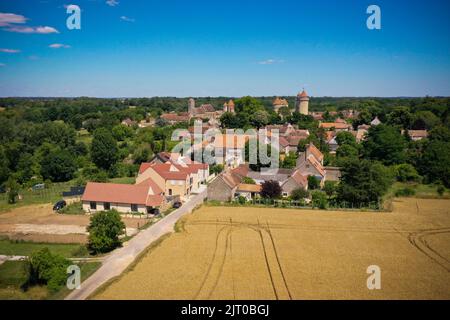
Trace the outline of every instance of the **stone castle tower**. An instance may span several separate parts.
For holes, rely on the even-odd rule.
[[[303,92],[297,94],[296,101],[295,110],[301,114],[306,115],[308,115],[309,110],[309,97],[305,90],[301,91]]]
[[[194,114],[195,106],[195,100],[192,98],[190,98],[188,102],[188,111],[189,115],[193,116],[192,115]]]

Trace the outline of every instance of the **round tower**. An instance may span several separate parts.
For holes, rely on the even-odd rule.
[[[195,106],[195,100],[192,98],[190,98],[188,104],[188,112],[191,116],[192,115],[194,114]]]
[[[309,109],[309,97],[305,90],[303,90],[300,94],[299,92],[296,98],[296,111],[304,115],[308,115]]]

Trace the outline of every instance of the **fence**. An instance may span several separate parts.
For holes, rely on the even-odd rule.
[[[313,208],[311,203],[307,204],[305,201],[299,200],[278,200],[274,199],[256,198],[258,199],[253,199],[244,203],[240,203],[238,199],[228,203],[229,205],[236,206],[265,206],[285,208],[309,209]],[[339,210],[355,210],[359,211],[363,210],[374,211],[381,211],[383,208],[381,202],[371,202],[356,204],[349,202],[341,202],[329,201],[326,209]],[[213,201],[211,204],[215,204]]]

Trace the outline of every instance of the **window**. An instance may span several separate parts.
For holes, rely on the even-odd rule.
[[[104,205],[104,210],[110,210],[111,206],[112,205],[108,202],[105,202]]]
[[[282,193],[283,197],[287,197],[288,195],[288,193],[286,192],[284,192]]]
[[[138,212],[138,205],[136,204],[131,204],[131,211],[134,212]]]
[[[90,202],[90,209],[92,210],[96,210],[97,208],[97,203],[95,202]]]
[[[173,195],[172,194],[172,189],[169,189],[168,192],[169,192],[169,196]]]

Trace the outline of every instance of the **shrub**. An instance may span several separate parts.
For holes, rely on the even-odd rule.
[[[311,175],[307,177],[308,181],[308,188],[311,190],[319,189],[320,187],[320,180],[316,177]]]
[[[313,208],[326,209],[328,205],[328,202],[326,194],[320,191],[315,191],[313,192],[312,193],[312,206]]]
[[[412,165],[408,164],[402,164],[395,166],[395,173],[397,181],[403,182],[414,181],[418,181],[420,177],[418,173],[414,167]]]
[[[302,188],[298,188],[294,190],[293,190],[291,194],[291,199],[294,200],[302,200],[309,197],[309,192],[306,190]]]
[[[242,205],[246,203],[247,199],[243,196],[239,196],[238,199],[238,203]]]
[[[281,187],[277,181],[274,181],[270,180],[268,181],[267,181],[262,184],[261,195],[264,198],[275,199],[280,198],[282,191]]]
[[[244,177],[242,181],[242,183],[247,184],[256,184],[255,180],[249,177]]]
[[[407,187],[400,189],[395,192],[395,196],[398,197],[403,197],[412,196],[416,194],[416,190],[410,187]]]
[[[82,203],[80,202],[75,202],[73,203],[68,205],[59,211],[59,213],[63,214],[72,215],[79,215],[84,214],[84,211],[82,207]]]
[[[91,252],[95,254],[100,253],[105,253],[113,250],[121,245],[119,238],[120,235],[124,234],[125,224],[121,220],[120,214],[115,210],[111,210],[109,211],[104,211],[96,213],[91,217],[90,224],[87,228],[89,235],[88,247]]]
[[[50,291],[57,291],[61,286],[65,284],[67,277],[67,267],[71,264],[70,261],[59,255],[51,253],[48,248],[43,248],[43,249],[32,254],[28,259],[26,265],[28,276],[28,280],[27,285],[39,285],[43,284],[47,286]]]
[[[444,196],[443,195],[445,191],[445,187],[443,185],[439,185],[437,188],[437,192],[440,196]]]

